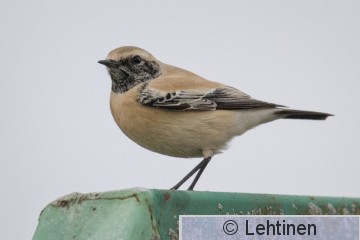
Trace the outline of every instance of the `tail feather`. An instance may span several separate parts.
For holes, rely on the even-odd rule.
[[[334,115],[326,113],[317,112],[309,111],[296,110],[286,109],[279,109],[279,111],[274,114],[284,115],[284,117],[282,118],[289,119],[298,119],[317,120],[324,120],[328,117],[330,116],[334,116]]]

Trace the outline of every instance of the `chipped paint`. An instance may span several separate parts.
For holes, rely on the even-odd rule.
[[[337,212],[333,205],[330,203],[328,203],[327,206],[328,214],[331,215],[336,215]]]
[[[176,228],[176,230],[175,230],[171,228],[169,228],[169,232],[168,232],[170,239],[171,240],[178,240],[179,238],[179,221],[177,221]]]
[[[351,206],[351,214],[358,215],[360,215],[360,208],[358,207],[357,206],[355,203],[352,203]]]
[[[308,213],[311,215],[322,215],[322,209],[312,202],[311,201],[308,205]]]
[[[350,212],[347,208],[343,208],[342,210],[342,214],[345,215],[349,215],[350,213]]]
[[[178,231],[173,230],[172,228],[169,228],[169,233],[168,233],[171,240],[178,240],[179,238],[179,236]]]

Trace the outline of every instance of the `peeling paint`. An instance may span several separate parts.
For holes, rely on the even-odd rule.
[[[179,236],[178,231],[176,231],[171,228],[169,228],[169,234],[168,232],[170,239],[171,240],[178,240],[179,238]]]
[[[283,209],[280,208],[279,211],[279,215],[284,215],[285,214]]]
[[[179,238],[179,221],[177,221],[176,230],[172,229],[173,228],[169,228],[168,234],[170,238],[170,240],[178,240]]]
[[[270,205],[266,207],[266,211],[265,215],[274,215],[277,213],[273,212],[272,207],[271,205]]]
[[[330,203],[328,203],[327,206],[328,214],[331,215],[336,215],[337,212],[334,206]]]
[[[350,213],[350,212],[347,208],[343,208],[342,211],[343,215],[349,215]]]
[[[360,214],[360,209],[358,209],[355,203],[352,203],[351,206],[351,213],[354,214]]]
[[[322,215],[322,209],[312,202],[311,201],[308,205],[309,209],[308,208],[308,213],[311,215]]]

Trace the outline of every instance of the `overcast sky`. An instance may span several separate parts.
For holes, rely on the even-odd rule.
[[[232,141],[227,151],[214,157],[197,185],[195,190],[261,193],[360,197],[360,116],[359,112],[360,94],[360,2],[347,0],[255,1],[91,1],[18,1],[0,1],[1,51],[0,92],[0,186],[1,190],[0,239],[30,239],[34,233],[40,211],[54,199],[73,192],[98,192],[138,187],[168,189],[176,183],[201,160],[199,159],[178,159],[151,152],[136,145],[119,130],[112,118],[109,107],[110,79],[104,67],[96,62],[104,59],[109,51],[119,46],[134,45],[148,50],[161,61],[187,69],[205,77],[241,89],[255,98],[301,109],[327,112],[337,115],[325,121],[307,121],[281,120],[261,126]]]

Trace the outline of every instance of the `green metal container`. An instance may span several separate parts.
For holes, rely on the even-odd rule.
[[[92,193],[86,194],[74,193],[61,198],[51,203],[41,212],[38,225],[32,240],[113,240],[118,239],[125,240],[132,239],[137,240],[178,239],[178,223],[179,215],[289,215],[360,215],[360,198],[345,198],[298,196],[236,193],[186,191],[152,190],[135,188],[126,190],[100,193]]]

